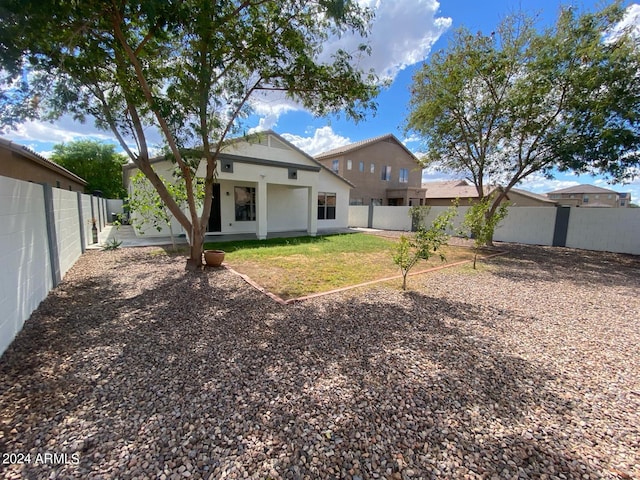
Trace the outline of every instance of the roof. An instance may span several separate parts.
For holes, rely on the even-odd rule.
[[[424,183],[422,186],[426,191],[425,198],[429,199],[430,198],[478,198],[478,193],[476,187],[465,180],[453,180],[449,181],[441,181]],[[487,194],[493,189],[487,189]]]
[[[613,193],[618,194],[619,192],[612,190],[588,184],[579,185],[557,190],[547,193],[547,195],[552,194],[598,194],[603,193],[609,194]]]
[[[261,135],[274,135],[278,140],[286,145],[309,160],[315,165],[346,183],[351,187],[355,189],[355,185],[319,162],[314,158],[272,130],[263,131],[243,136],[231,138],[224,141],[225,145],[229,145],[243,141],[246,141],[252,138]],[[151,164],[161,162],[166,160],[168,156],[161,156],[152,158],[149,160]],[[129,170],[138,168],[136,164],[132,162],[124,165],[122,170]],[[224,157],[224,152],[220,151],[220,156]]]
[[[476,186],[465,180],[452,180],[450,181],[429,182],[422,185],[426,190],[425,198],[429,199],[454,198],[478,198],[478,194]],[[545,196],[536,194],[522,189],[511,188],[510,192],[516,193],[533,199],[539,201],[549,203],[556,203]],[[487,195],[496,189],[496,186],[484,186],[485,195]]]
[[[25,146],[17,144],[7,139],[0,138],[0,147],[4,147],[30,160],[62,175],[84,186],[88,185],[86,181],[72,172],[39,154]]]
[[[520,189],[513,188],[512,187],[510,191],[542,202],[551,203],[555,204],[556,202],[554,200],[550,200],[549,198],[544,195],[536,194],[535,193]]]
[[[316,159],[324,159],[332,157],[339,156],[364,148],[376,143],[383,141],[391,140],[396,143],[405,150],[408,155],[414,159],[416,163],[420,163],[416,156],[401,142],[391,133],[376,137],[375,137],[339,147],[323,152],[315,156]]]

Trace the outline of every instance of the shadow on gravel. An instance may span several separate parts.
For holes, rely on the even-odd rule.
[[[579,286],[604,284],[623,287],[632,284],[636,284],[640,274],[640,256],[554,247],[548,247],[502,243],[498,245],[501,250],[508,251],[507,255],[491,259],[492,263],[505,267],[505,269],[496,271],[495,275],[508,277],[509,279],[526,281],[539,280],[552,282],[559,278],[570,281]]]
[[[132,286],[144,281],[144,275],[123,279],[128,259],[102,275],[58,287],[39,308],[0,362],[0,452],[79,454],[79,464],[13,466],[16,478],[44,478],[54,472],[61,477],[107,476],[120,478],[190,472],[192,477],[217,478],[234,473],[259,478],[371,478],[375,472],[383,477],[462,478],[466,475],[505,478],[554,472],[572,478],[576,473],[599,476],[575,453],[560,429],[573,410],[571,400],[558,397],[548,383],[563,380],[511,354],[490,338],[477,336],[451,322],[487,322],[486,313],[469,305],[410,292],[401,296],[402,302],[385,299],[385,290],[378,290],[376,298],[338,297],[286,307],[273,303],[222,269],[195,273],[182,271],[182,259],[140,259],[151,270],[164,268],[165,277],[131,294]]]

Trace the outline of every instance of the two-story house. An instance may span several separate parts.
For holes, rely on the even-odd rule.
[[[355,186],[350,193],[350,205],[379,205],[408,206],[424,204],[425,191],[422,187],[422,168],[417,158],[391,133],[376,137],[333,149],[315,156],[318,162],[349,181]]]
[[[587,184],[582,184],[573,187],[557,190],[547,193],[547,197],[561,205],[585,207],[603,207],[605,208],[628,207],[631,202],[631,194],[627,192],[619,192],[612,190]]]

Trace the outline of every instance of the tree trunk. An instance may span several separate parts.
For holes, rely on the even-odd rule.
[[[203,264],[202,260],[203,250],[203,237],[200,235],[193,235],[190,239],[190,255],[187,261],[186,266],[186,270],[194,271],[202,268]]]

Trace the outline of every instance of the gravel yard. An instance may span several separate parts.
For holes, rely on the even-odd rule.
[[[277,304],[224,269],[184,272],[184,259],[152,254],[153,248],[87,252],[37,310],[0,361],[0,478],[296,478],[396,478],[483,478],[640,479],[640,259],[631,257],[550,248],[503,245],[508,254],[488,260],[479,273],[463,267],[410,278],[408,292],[399,291],[399,282],[317,298],[289,306]]]

